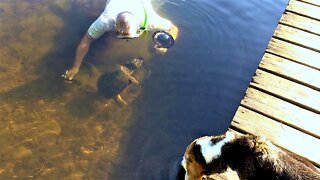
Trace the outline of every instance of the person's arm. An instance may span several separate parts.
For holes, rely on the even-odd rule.
[[[167,32],[174,38],[172,39],[176,40],[177,39],[179,30],[178,27],[176,27],[173,23],[171,27]]]
[[[89,49],[91,44],[94,40],[95,39],[90,38],[88,34],[85,34],[82,39],[78,46],[76,51],[75,60],[72,68],[68,70],[67,77],[67,79],[72,80],[77,73],[78,72],[83,60]]]
[[[112,30],[113,26],[114,28],[114,23],[112,19],[104,12],[99,16],[99,17],[89,28],[87,32],[83,37],[77,48],[75,58],[75,60],[72,68],[67,71],[66,77],[67,79],[72,80],[79,70],[84,58],[88,51],[92,42],[96,39],[97,39],[103,34],[108,31]]]

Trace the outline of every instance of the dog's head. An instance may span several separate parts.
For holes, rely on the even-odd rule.
[[[237,177],[237,173],[230,168],[225,161],[221,158],[222,150],[225,145],[235,139],[235,133],[227,132],[226,134],[218,136],[207,136],[199,138],[193,141],[187,148],[181,163],[185,171],[185,180],[189,180],[222,179],[229,179]]]

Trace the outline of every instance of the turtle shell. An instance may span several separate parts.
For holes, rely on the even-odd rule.
[[[100,76],[97,82],[97,85],[99,93],[106,98],[112,98],[114,97],[123,91],[130,83],[130,81],[128,77],[125,73],[122,72],[120,68],[119,67],[116,71],[109,73],[105,73]]]

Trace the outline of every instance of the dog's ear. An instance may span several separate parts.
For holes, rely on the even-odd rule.
[[[194,144],[192,151],[195,161],[196,161],[200,164],[204,166],[207,164],[204,157],[203,156],[202,152],[201,151],[201,146],[198,144]]]

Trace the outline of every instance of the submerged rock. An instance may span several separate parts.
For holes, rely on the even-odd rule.
[[[18,146],[20,147],[15,148],[13,152],[12,150],[12,158],[16,160],[20,160],[24,158],[28,157],[32,155],[32,151],[29,149],[23,146]]]

